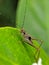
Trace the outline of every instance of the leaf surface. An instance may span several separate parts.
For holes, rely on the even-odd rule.
[[[35,62],[34,53],[36,50],[25,42],[23,42],[23,38],[20,32],[20,29],[9,27],[4,27],[0,28],[0,65],[33,65],[31,64]],[[43,64],[44,65],[49,65],[49,58],[46,54],[42,48],[41,51],[40,57],[42,58]],[[39,44],[35,41],[34,40],[35,46],[37,43],[37,45]]]

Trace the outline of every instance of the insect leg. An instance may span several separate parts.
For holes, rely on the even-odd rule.
[[[40,48],[38,48],[34,45],[32,41],[29,41],[29,45],[30,45],[36,49],[36,51],[34,57],[36,59],[36,63],[38,61],[40,53]]]
[[[38,48],[39,48],[39,50],[36,51],[35,55],[35,57],[37,53],[37,57],[36,57],[38,61],[40,53],[40,47],[42,46],[43,41],[42,40],[34,39],[32,40],[36,40],[40,42],[41,42]]]
[[[31,41],[27,39],[26,39],[29,45],[31,45],[33,47],[38,50],[38,49],[33,43],[31,39]]]
[[[40,45],[36,50],[34,57],[36,59],[36,63],[38,61],[40,53],[40,48],[42,44],[42,42],[41,40],[35,39],[31,39],[33,40],[40,41],[41,43]]]
[[[39,46],[39,49],[43,43],[43,41],[38,39],[31,39],[34,40],[41,42]]]
[[[36,60],[37,63],[40,55],[40,50],[38,50],[37,52],[36,50],[34,57]]]

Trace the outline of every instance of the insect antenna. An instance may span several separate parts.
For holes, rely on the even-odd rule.
[[[25,21],[26,15],[27,6],[26,8],[27,4],[27,0],[25,0],[25,5],[24,14],[23,21],[21,29],[23,29]]]

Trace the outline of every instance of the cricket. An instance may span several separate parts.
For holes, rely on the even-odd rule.
[[[27,6],[26,8],[27,4],[27,0],[26,1],[25,6],[24,17],[22,26],[20,32],[23,36],[25,41],[29,43],[28,44],[35,48],[37,51],[36,51],[34,56],[36,60],[37,63],[39,58],[40,52],[40,48],[43,42],[42,40],[32,38],[24,29],[24,25],[26,16],[26,12]],[[38,48],[33,42],[33,40],[35,40],[41,42],[41,43]],[[37,56],[36,57],[36,55],[37,55]]]
[[[28,44],[35,48],[37,51],[36,51],[34,56],[36,60],[36,63],[38,61],[40,53],[40,48],[43,42],[42,40],[32,38],[31,36],[24,31],[24,29],[20,29],[22,30],[20,31],[23,36],[25,41],[29,43]],[[34,45],[33,40],[35,40],[40,42],[42,43],[38,46],[40,47],[35,46],[35,43]],[[37,58],[36,56],[37,54]]]

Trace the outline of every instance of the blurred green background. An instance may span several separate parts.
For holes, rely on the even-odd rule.
[[[17,26],[18,28],[22,28],[21,27],[23,23],[24,16],[25,14],[25,21],[24,19],[25,23],[24,21],[24,27],[23,25],[24,28],[27,32],[28,33],[34,38],[40,39],[44,41],[44,42],[43,46],[42,46],[44,50],[45,50],[48,55],[49,55],[49,0],[27,0],[27,6],[26,4],[26,0],[21,0],[19,3],[18,10],[17,11],[17,15],[16,13],[17,17],[17,20],[16,21],[18,25]],[[25,11],[25,4],[26,6],[26,13],[24,13]]]
[[[34,38],[40,39],[44,41],[44,42],[43,46],[42,46],[44,50],[45,50],[49,57],[49,0],[4,0],[0,0],[0,25],[1,27],[6,26],[10,26],[20,28],[22,27],[23,21],[24,19],[24,26],[23,26],[27,33],[28,33]],[[26,14],[25,11],[25,6],[26,8]],[[27,1],[27,5],[26,6],[26,1]],[[25,21],[24,18],[24,14],[25,16]]]

